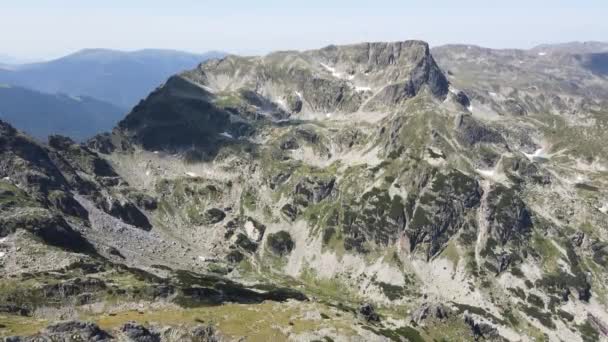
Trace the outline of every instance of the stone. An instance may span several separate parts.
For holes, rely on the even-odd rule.
[[[161,342],[160,334],[151,331],[147,328],[141,325],[134,322],[129,322],[122,326],[120,330],[125,334],[129,341],[138,342]]]
[[[380,318],[378,314],[376,313],[374,308],[372,304],[368,303],[364,303],[359,307],[358,312],[359,316],[368,322],[379,322]]]
[[[269,234],[267,240],[267,244],[271,252],[280,256],[284,256],[290,253],[294,249],[295,245],[294,241],[292,239],[290,234],[286,231],[280,231],[275,233]]]

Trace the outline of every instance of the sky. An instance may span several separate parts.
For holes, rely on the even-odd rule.
[[[478,0],[429,0],[425,1],[397,0],[301,0],[297,1],[281,0],[46,0],[0,0],[0,55],[7,55],[23,60],[41,60],[55,58],[85,48],[108,48],[124,50],[135,50],[143,48],[161,48],[200,52],[219,50],[241,54],[262,54],[275,50],[319,48],[330,44],[341,44],[368,41],[393,41],[411,39],[425,40],[433,46],[449,43],[464,43],[496,48],[529,48],[539,44],[573,41],[608,40],[608,0],[518,0],[500,1]]]

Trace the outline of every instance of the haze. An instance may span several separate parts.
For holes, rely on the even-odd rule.
[[[485,1],[434,1],[433,6],[421,1],[324,1],[316,0],[296,2],[274,1],[205,1],[183,0],[174,1],[142,0],[124,1],[22,0],[3,3],[0,24],[2,39],[0,54],[25,60],[53,58],[85,48],[111,48],[125,50],[145,48],[162,48],[201,52],[211,50],[220,50],[245,54],[257,54],[279,49],[300,49],[315,48],[325,44],[367,41],[384,41],[410,39],[423,39],[434,45],[449,43],[468,43],[498,48],[513,47],[527,48],[537,44],[581,40],[604,40],[608,36],[607,3],[599,0],[573,1],[512,1],[498,5]]]

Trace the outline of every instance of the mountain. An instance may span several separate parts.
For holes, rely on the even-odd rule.
[[[456,44],[432,49],[422,41],[353,44],[306,51],[282,51],[259,57],[226,56],[173,76],[141,102],[111,131],[80,144],[56,135],[43,146],[4,123],[0,124],[0,274],[0,308],[6,313],[1,334],[55,339],[183,341],[238,340],[350,341],[529,340],[599,341],[608,337],[608,175],[606,77],[586,65],[586,52],[541,54],[531,50],[496,50]]]
[[[210,52],[202,55],[168,50],[144,50],[129,52],[101,49],[86,49],[58,59],[46,62],[21,65],[10,70],[0,70],[0,83],[11,84],[47,93],[63,93],[78,96],[89,96],[115,105],[122,108],[130,108],[171,75],[177,72],[195,67],[199,63],[207,59],[220,57],[225,54],[218,52]]]
[[[77,97],[60,94],[56,95],[46,94],[24,88],[5,85],[0,87],[0,119],[10,123],[16,127],[41,140],[46,140],[49,135],[60,134],[68,136],[81,141],[89,138],[101,132],[109,130],[124,117],[124,110],[114,105],[85,96]]]

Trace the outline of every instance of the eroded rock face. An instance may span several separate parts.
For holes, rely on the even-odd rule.
[[[151,331],[147,328],[142,325],[132,322],[131,322],[124,325],[121,330],[128,339],[129,341],[138,342],[161,342],[160,334]]]
[[[488,196],[488,205],[490,212],[488,219],[490,223],[490,227],[492,236],[503,245],[511,241],[515,243],[524,239],[530,232],[532,227],[532,223],[529,209],[514,189],[508,189],[502,186],[497,186],[491,190]]]
[[[270,250],[274,253],[280,256],[284,256],[290,253],[294,248],[295,244],[291,237],[289,233],[285,231],[281,231],[269,234],[267,238],[267,244]]]
[[[38,335],[17,340],[20,341],[38,341],[42,340],[46,341],[47,339],[51,341],[71,341],[76,340],[98,342],[110,341],[114,339],[106,332],[102,330],[94,323],[79,321],[67,321],[54,324],[49,326],[42,332]]]
[[[359,307],[358,312],[361,318],[368,322],[379,322],[380,320],[380,316],[376,313],[374,308],[372,304],[368,303],[364,303]]]
[[[417,309],[411,314],[411,320],[417,324],[423,324],[425,320],[430,319],[444,320],[448,318],[451,314],[451,309],[448,307],[440,303],[424,303]]]
[[[45,209],[39,208],[32,208],[27,210],[19,210],[9,214],[5,213],[0,219],[0,236],[6,236],[13,233],[18,229],[23,229],[31,232],[51,245],[60,247],[74,251],[92,251],[94,250],[90,243],[77,232],[67,223],[63,217],[54,214]]]
[[[493,326],[487,323],[480,322],[476,322],[474,318],[465,311],[464,318],[465,322],[470,328],[475,340],[479,340],[481,338],[489,338],[498,337],[498,330]]]
[[[458,136],[463,143],[471,146],[483,143],[503,145],[506,143],[502,135],[494,129],[487,127],[483,124],[475,120],[469,115],[459,115],[456,120],[456,129],[458,132]]]
[[[424,192],[420,194],[420,198],[416,207],[410,209],[411,215],[405,233],[409,239],[410,251],[415,251],[419,248],[429,258],[441,250],[452,236],[456,235],[466,222],[465,217],[468,211],[479,206],[481,198],[481,190],[476,180],[456,170],[450,170],[447,174],[435,173],[432,179],[432,185]]]

